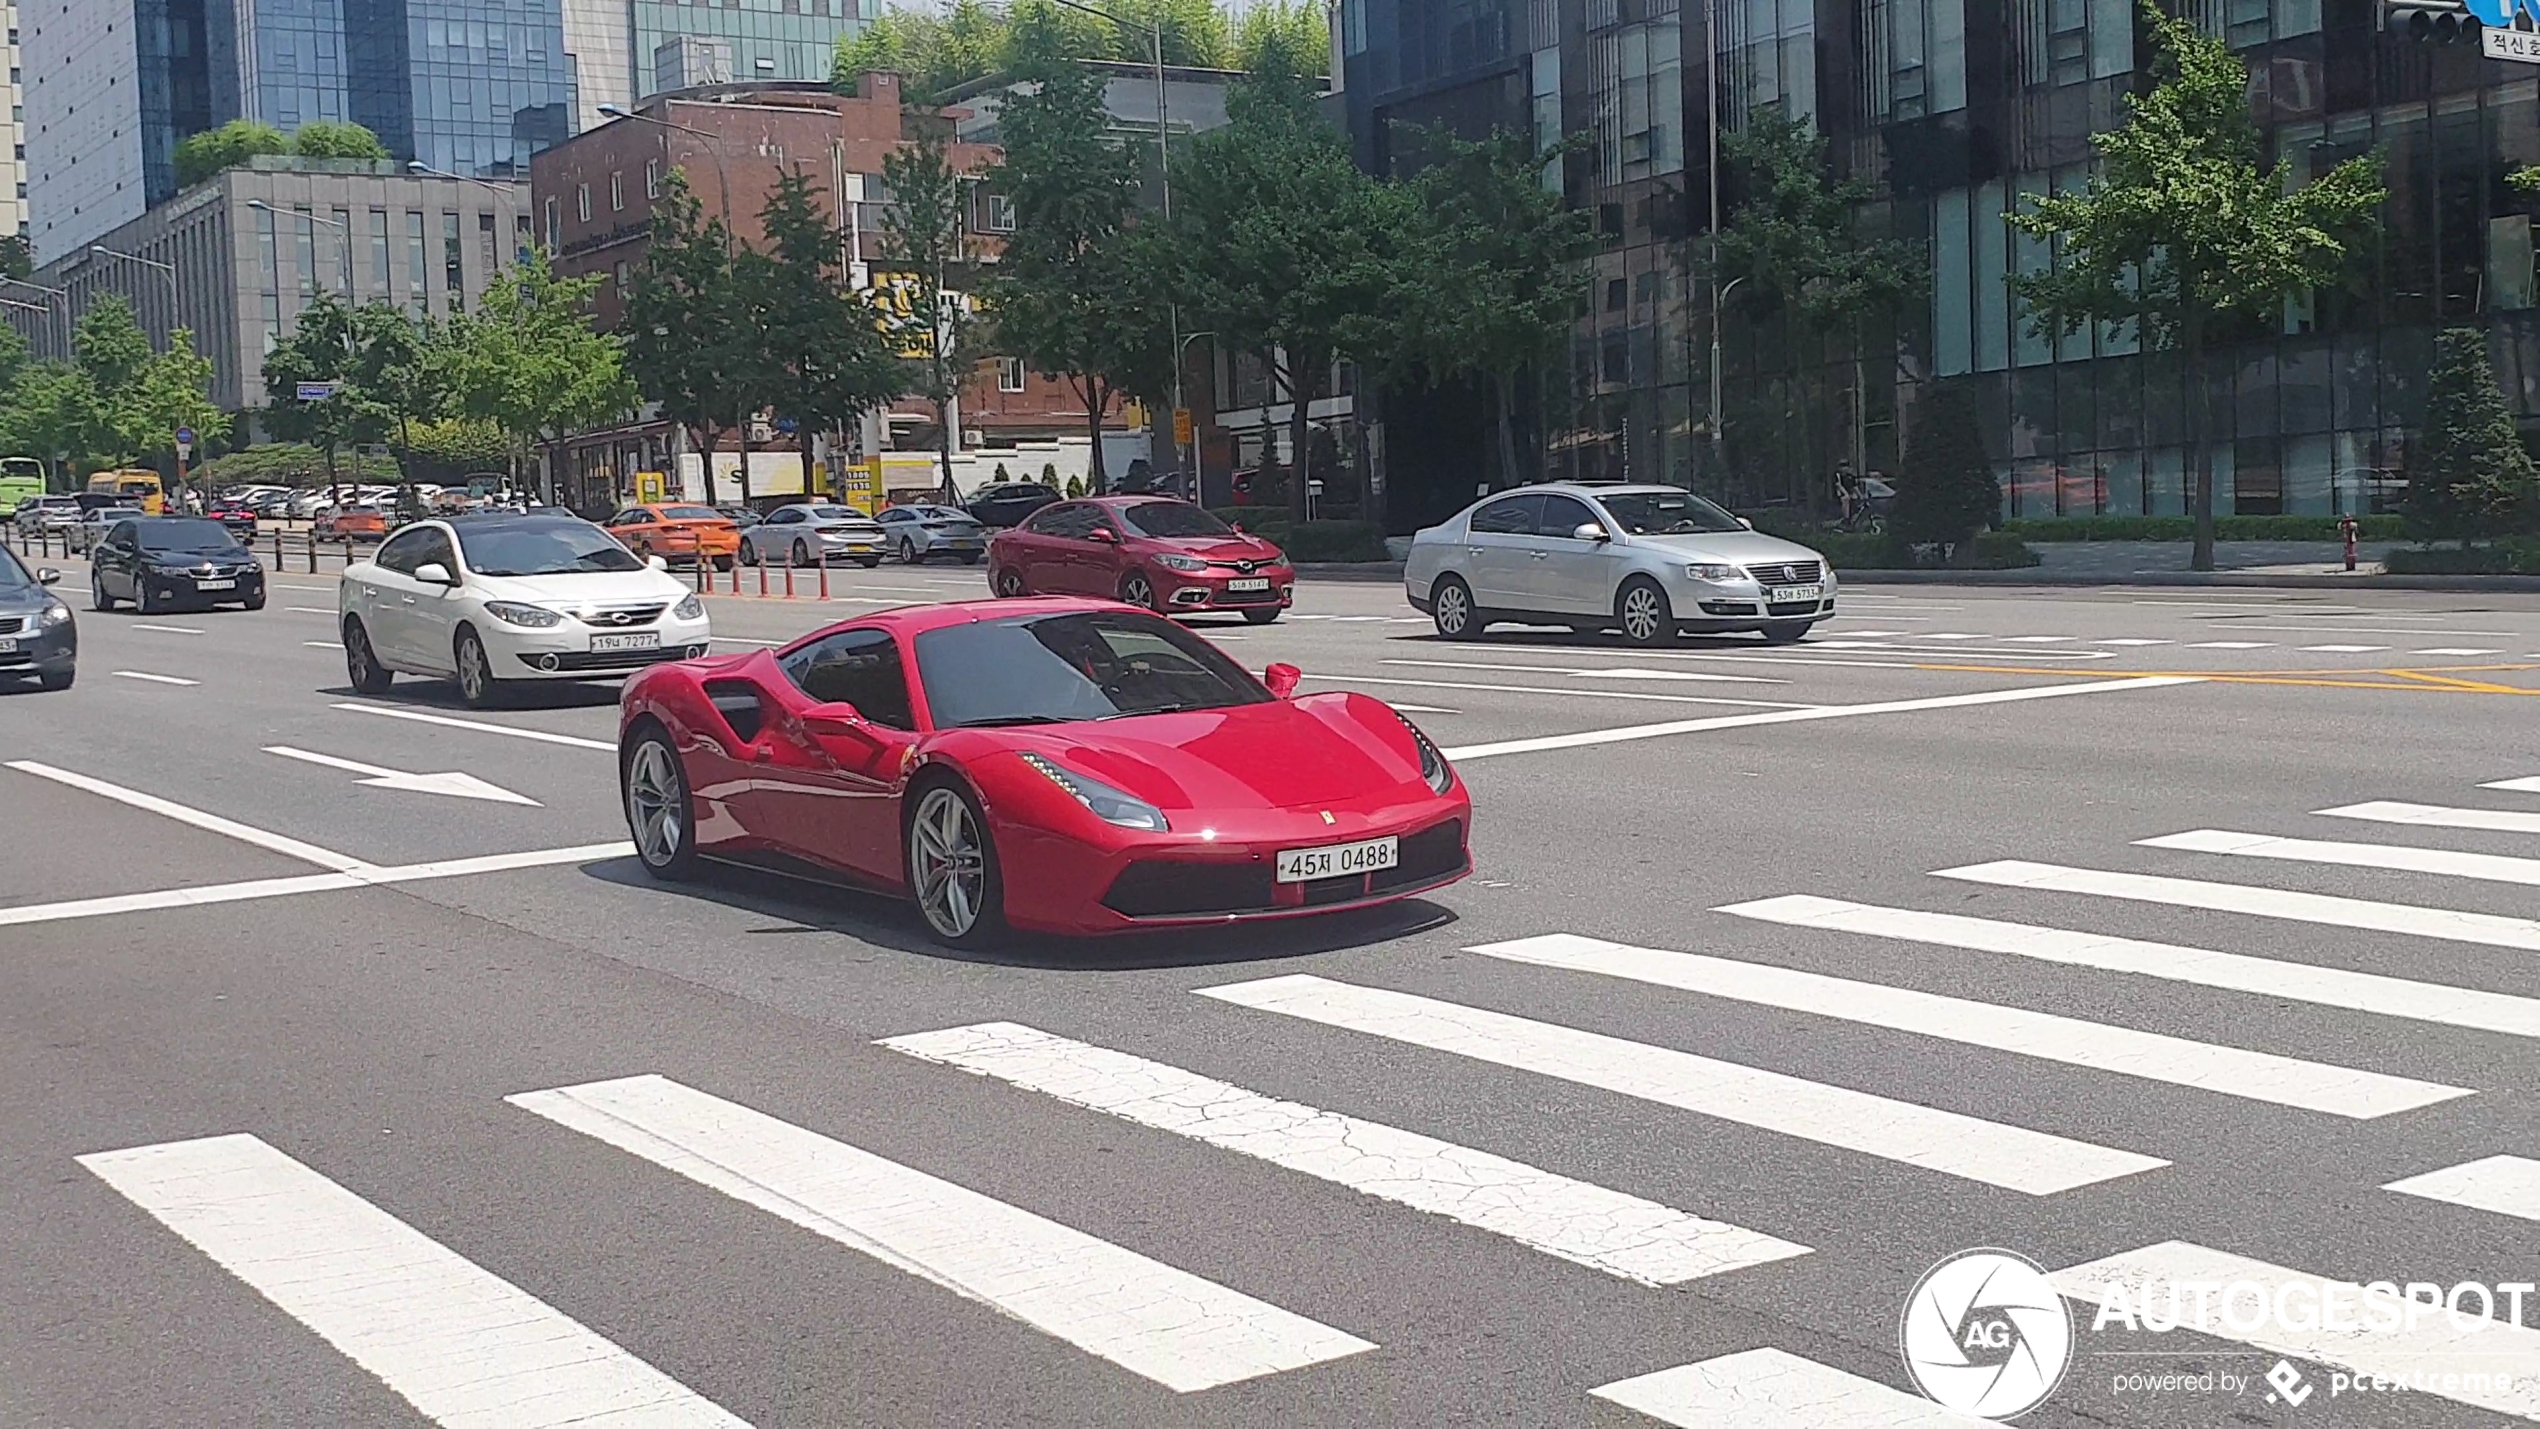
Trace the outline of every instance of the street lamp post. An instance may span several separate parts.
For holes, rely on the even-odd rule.
[[[90,251],[93,255],[125,262],[159,271],[167,281],[170,306],[168,327],[171,346],[175,329],[182,325],[181,304],[177,270],[174,265],[134,254],[117,251],[101,245],[91,244]]]
[[[47,309],[55,318],[56,335],[61,345],[61,356],[70,356],[70,321],[68,313],[68,291],[22,278],[0,278],[0,285],[12,284],[33,289],[48,294]]]
[[[1744,279],[1743,275],[1732,279],[1725,285],[1719,285],[1715,261],[1712,276],[1713,294],[1711,306],[1709,370],[1709,420],[1714,480],[1720,478],[1724,463],[1724,441],[1721,416],[1722,398],[1721,342],[1720,327],[1724,301]]]
[[[289,216],[314,224],[323,223],[342,231],[343,252],[349,255],[351,225],[349,221],[342,222],[319,215],[312,211],[292,210]],[[337,264],[346,305],[351,307],[354,297],[351,265],[348,260]],[[278,215],[284,213],[261,199],[249,199],[246,206],[252,209]]]
[[[507,194],[517,192],[518,184],[503,184],[477,177],[433,167],[421,160],[408,161],[405,167],[410,174],[471,182],[495,192]]]
[[[1200,498],[1196,453],[1196,435],[1195,426],[1190,450],[1186,454],[1178,434],[1179,417],[1184,406],[1183,371],[1186,349],[1189,343],[1203,337],[1214,337],[1213,331],[1199,331],[1177,337],[1174,344],[1173,389],[1174,418],[1177,424],[1175,444],[1178,470],[1188,472],[1193,478],[1190,499],[1196,502]]]

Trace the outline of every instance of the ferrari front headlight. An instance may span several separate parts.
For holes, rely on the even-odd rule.
[[[1160,809],[1121,790],[1061,766],[1036,753],[1024,752],[1021,756],[1025,762],[1075,797],[1100,819],[1118,826],[1154,832],[1169,831],[1169,821]]]

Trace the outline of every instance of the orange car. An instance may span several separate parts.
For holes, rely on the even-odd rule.
[[[685,504],[652,504],[627,507],[601,524],[639,557],[659,556],[672,565],[710,561],[718,571],[728,571],[734,564],[740,543],[737,523],[708,506]]]
[[[356,541],[377,542],[384,540],[387,533],[387,519],[378,506],[366,504],[349,504],[321,511],[315,517],[312,532],[313,540],[334,540],[349,544]]]

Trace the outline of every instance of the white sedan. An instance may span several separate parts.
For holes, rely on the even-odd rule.
[[[709,620],[698,595],[656,563],[641,562],[601,528],[568,514],[497,513],[418,522],[400,529],[366,561],[350,565],[339,584],[339,621],[350,683],[364,695],[385,693],[396,673],[453,678],[470,706],[499,703],[506,687],[527,681],[609,679],[661,661],[703,657],[710,638]]]

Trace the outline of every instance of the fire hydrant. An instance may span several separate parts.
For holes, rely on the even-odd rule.
[[[2339,527],[2344,548],[2344,569],[2350,572],[2357,570],[2358,553],[2357,546],[2360,530],[2358,521],[2351,514],[2340,518]]]

